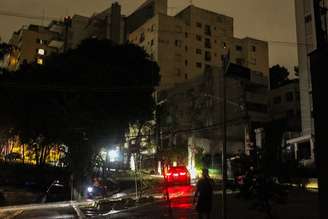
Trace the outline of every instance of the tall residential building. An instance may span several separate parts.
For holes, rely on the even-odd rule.
[[[107,9],[102,12],[89,17],[79,15],[75,15],[72,17],[72,21],[68,31],[68,48],[75,48],[85,39],[90,38],[105,39],[109,39],[118,44],[124,43],[126,40],[126,17],[121,14],[121,7],[117,2],[112,4],[110,8]]]
[[[17,48],[19,52],[17,54],[17,66],[13,68],[16,69],[21,64],[25,62],[29,63],[34,62],[40,64],[44,64],[44,57],[53,53],[59,53],[62,49],[63,43],[61,35],[61,31],[62,23],[58,22],[53,22],[48,26],[44,26],[34,25],[24,26],[19,30],[13,33],[9,43]]]
[[[310,153],[305,160],[306,161],[313,162],[314,158],[314,129],[312,95],[312,89],[310,67],[310,63],[309,54],[316,49],[316,41],[315,24],[313,2],[312,0],[295,0],[296,19],[297,31],[298,53],[299,70],[300,90],[301,115],[302,125],[302,132],[300,137],[289,140],[287,143],[294,144],[297,153],[302,153],[302,151],[306,151]]]
[[[64,51],[64,49],[76,48],[80,44],[82,40],[89,38],[105,39],[109,39],[118,44],[126,42],[126,17],[121,14],[121,6],[117,3],[113,3],[111,7],[91,17],[86,17],[78,15],[74,15],[71,19],[69,24],[66,29],[65,21],[53,21],[47,26],[34,25],[24,26],[19,30],[13,33],[9,43],[15,46],[19,51],[17,57],[17,65],[14,69],[24,62],[30,63],[33,62],[40,64],[44,64],[44,57],[53,53],[59,53]]]
[[[204,70],[212,66],[222,66],[221,57],[230,51],[230,56],[232,61],[267,76],[269,67],[268,60],[268,46],[266,42],[249,38],[239,39],[233,37],[233,18],[190,5],[174,16],[169,16],[164,13],[159,13],[147,21],[133,32],[129,34],[129,41],[142,47],[149,53],[151,57],[159,63],[161,70],[161,81],[160,88],[163,89],[170,87],[203,74]]]

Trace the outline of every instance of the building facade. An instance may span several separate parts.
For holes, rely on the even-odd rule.
[[[277,88],[273,89],[270,90],[269,103],[269,107],[270,117],[274,120],[297,117],[298,119],[297,120],[301,121],[300,102],[300,98],[299,81],[298,79],[294,79]],[[295,126],[295,129],[301,129],[300,124],[297,124],[297,128]]]
[[[233,37],[233,18],[190,5],[174,16],[170,16],[160,13],[147,21],[134,31],[129,34],[129,41],[142,47],[146,50],[151,57],[159,63],[161,70],[161,81],[160,88],[165,89],[193,78],[202,75],[205,69],[213,66],[217,67],[222,66],[222,56],[230,52],[231,61],[238,64],[251,69],[251,70],[267,76],[269,67],[268,58],[268,46],[266,42],[249,38],[240,39]]]
[[[49,26],[45,27],[46,26],[34,25],[24,26],[18,31],[14,32],[9,42],[9,44],[13,45],[18,51],[16,59],[16,66],[11,68],[15,69],[14,70],[18,68],[19,65],[25,62],[28,63],[35,62],[39,64],[44,64],[44,57],[53,53],[57,53],[62,51],[63,41],[61,32],[63,24],[59,22],[52,22]]]
[[[162,147],[167,148],[177,146],[186,148],[202,148],[203,153],[210,154],[212,157],[217,156],[222,152],[222,147],[223,131],[222,127],[223,121],[223,73],[221,68],[211,68],[202,75],[196,77],[169,89],[160,92],[160,99],[165,101],[162,111],[161,127],[162,137]],[[268,94],[267,79],[262,75],[263,81],[255,80],[251,75],[255,73],[243,68],[247,70],[244,76],[230,76],[226,78],[227,96],[227,112],[226,116],[227,122],[227,150],[228,154],[233,155],[240,153],[248,153],[249,148],[245,147],[245,140],[251,135],[255,135],[254,129],[264,126],[270,119],[267,106],[268,100]]]
[[[298,54],[299,71],[300,89],[301,119],[302,123],[302,131],[300,137],[289,140],[288,143],[294,145],[297,152],[298,148],[298,145],[301,145],[300,150],[303,150],[310,151],[311,156],[301,160],[307,163],[313,163],[314,159],[314,124],[313,115],[312,92],[312,88],[310,67],[310,63],[309,54],[316,49],[316,41],[315,20],[314,15],[313,0],[295,0],[295,10],[297,30]]]

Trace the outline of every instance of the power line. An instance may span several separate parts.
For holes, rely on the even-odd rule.
[[[57,20],[61,18],[55,17],[41,16],[29,14],[14,12],[2,10],[0,10],[0,15],[5,16],[16,17],[21,18],[25,18],[35,20],[50,20],[48,21]]]
[[[31,19],[36,20],[50,20],[48,21],[57,20],[61,20],[61,17],[57,17],[41,16],[34,15],[22,13],[12,12],[10,11],[0,10],[0,15],[7,16],[23,18]],[[286,46],[293,47],[301,45],[306,46],[313,46],[314,44],[303,42],[282,41],[273,40],[264,40],[262,41],[267,42],[270,44],[279,44],[282,46]],[[184,34],[185,32],[180,31],[164,30],[158,30],[154,30],[158,32],[175,33]],[[194,35],[201,35],[198,33],[185,31],[189,34]],[[212,36],[220,38],[222,37],[219,35],[210,35]]]

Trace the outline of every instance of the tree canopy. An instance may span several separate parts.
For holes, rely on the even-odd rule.
[[[8,119],[14,133],[20,136],[23,142],[36,146],[38,150],[53,144],[66,144],[69,148],[69,166],[74,170],[84,170],[91,160],[95,151],[101,147],[107,147],[121,141],[130,123],[145,121],[152,118],[154,107],[152,95],[160,80],[158,64],[152,61],[146,52],[141,48],[132,44],[116,45],[107,40],[87,39],[76,49],[67,51],[66,53],[53,55],[47,58],[44,65],[30,64],[22,66],[19,71],[3,74],[0,78],[0,95],[6,109],[0,111],[2,115]]]
[[[270,88],[273,89],[274,89],[285,84],[285,83],[289,81],[288,77],[289,75],[289,71],[283,66],[277,65],[275,65],[271,67],[269,71],[270,77]]]

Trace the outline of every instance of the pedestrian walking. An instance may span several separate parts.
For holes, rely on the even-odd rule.
[[[196,207],[199,217],[199,219],[206,218],[206,219],[210,219],[211,212],[212,208],[213,185],[213,181],[209,176],[208,169],[203,169],[202,171],[202,175],[201,179],[197,182],[196,189],[193,201],[194,205],[197,201]]]

